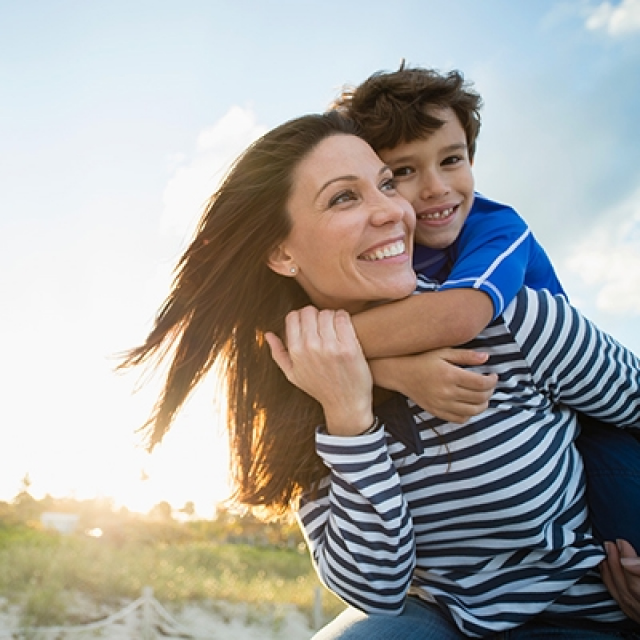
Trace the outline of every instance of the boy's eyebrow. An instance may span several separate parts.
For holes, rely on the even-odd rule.
[[[443,151],[448,152],[464,150],[466,151],[468,146],[466,142],[462,143],[458,143],[450,145],[449,146],[444,148]]]
[[[463,144],[462,142],[449,145],[439,150],[440,153],[450,153],[458,151],[467,151],[468,147],[465,141]],[[414,159],[416,156],[420,155],[418,151],[401,156],[392,158],[392,162],[395,164],[409,161]]]

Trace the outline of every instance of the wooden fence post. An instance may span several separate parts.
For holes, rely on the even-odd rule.
[[[143,614],[143,622],[142,637],[146,640],[154,640],[154,634],[152,626],[152,604],[151,600],[153,597],[153,587],[147,586],[143,588],[142,594],[144,599],[142,612]]]
[[[323,611],[323,595],[322,588],[316,587],[314,591],[313,615],[313,619],[312,621],[314,630],[320,629],[323,625],[324,620]]]

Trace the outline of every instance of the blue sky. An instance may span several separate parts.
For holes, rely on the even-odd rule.
[[[549,252],[574,303],[622,342],[640,353],[640,73],[640,0],[583,0],[520,2],[509,0],[322,1],[112,0],[103,3],[74,0],[0,0],[0,291],[3,299],[0,327],[3,340],[0,499],[13,496],[28,471],[36,494],[111,495],[139,509],[164,497],[177,506],[194,499],[204,512],[224,494],[224,447],[211,405],[211,388],[196,395],[164,445],[150,457],[137,448],[135,430],[145,418],[153,396],[150,390],[131,396],[134,378],[113,375],[114,354],[140,341],[168,287],[171,269],[198,218],[200,207],[229,161],[259,133],[303,112],[322,111],[345,83],[359,83],[375,70],[396,68],[401,60],[442,70],[459,68],[483,96],[485,104],[475,171],[479,191],[517,207]]]

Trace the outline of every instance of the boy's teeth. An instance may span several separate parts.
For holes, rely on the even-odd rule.
[[[431,219],[435,220],[447,218],[454,212],[454,208],[450,208],[442,211],[432,213],[419,216],[420,219]]]
[[[363,254],[362,257],[364,260],[373,261],[395,256],[402,254],[405,250],[405,246],[404,241],[398,241],[394,243],[377,249],[371,253]]]

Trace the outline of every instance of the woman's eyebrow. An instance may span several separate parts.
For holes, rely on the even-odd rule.
[[[352,175],[345,175],[343,176],[338,176],[333,178],[329,180],[321,186],[317,193],[318,198],[326,188],[337,182],[346,181],[352,182],[358,180],[358,176]]]
[[[360,176],[355,175],[351,174],[346,174],[348,175],[338,176],[332,178],[323,184],[319,189],[317,193],[316,198],[318,198],[325,189],[334,183],[343,181],[352,182],[359,180]],[[384,164],[379,171],[377,176],[380,176],[386,172],[391,171],[390,167]]]

